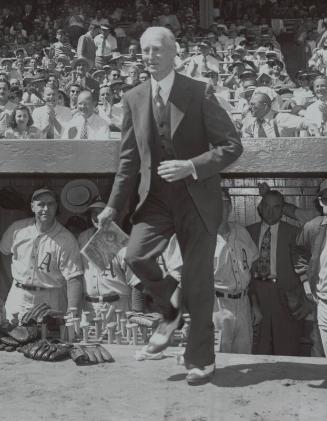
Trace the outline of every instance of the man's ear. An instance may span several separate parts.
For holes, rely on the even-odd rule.
[[[262,216],[263,201],[262,198],[258,206],[257,207],[258,214],[259,214],[261,218]]]

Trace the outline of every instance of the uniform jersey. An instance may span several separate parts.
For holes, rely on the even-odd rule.
[[[71,233],[56,220],[48,232],[39,232],[36,226],[34,218],[27,218],[13,223],[3,235],[0,244],[0,250],[3,254],[8,255],[12,254],[12,262],[11,266],[13,279],[21,284],[32,285],[37,287],[54,288],[60,288],[69,280],[83,274],[82,263],[77,241]]]
[[[84,291],[88,296],[96,297],[115,292],[121,295],[130,295],[130,288],[140,281],[133,274],[127,265],[125,261],[126,248],[124,247],[119,251],[105,271],[100,271],[94,263],[82,256],[84,271]],[[82,249],[95,232],[95,228],[91,227],[80,234],[78,241],[81,249]]]
[[[230,229],[227,238],[218,234],[214,260],[214,275],[215,289],[223,292],[235,294],[245,290],[247,288],[251,278],[251,274],[250,270],[253,263],[259,256],[258,249],[245,228],[239,224],[235,223],[229,223]]]

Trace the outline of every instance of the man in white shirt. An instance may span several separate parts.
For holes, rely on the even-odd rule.
[[[100,28],[102,32],[94,38],[94,42],[96,47],[96,52],[95,65],[97,69],[102,69],[104,65],[109,64],[109,60],[112,58],[112,54],[117,48],[117,41],[114,36],[110,34],[110,26],[106,24],[102,24]]]
[[[159,16],[159,24],[160,26],[164,26],[169,25],[170,29],[171,28],[175,35],[178,35],[181,29],[179,21],[176,15],[175,14],[171,14],[170,7],[168,4],[164,4],[163,7],[163,14]]]
[[[94,100],[90,91],[85,90],[79,94],[77,102],[77,109],[78,111],[71,120],[65,127],[62,137],[62,139],[101,140],[109,140],[109,134],[110,134],[108,122],[97,115],[94,110],[95,108]]]
[[[12,110],[14,109],[15,105],[16,104],[10,101],[9,100],[9,93],[10,87],[9,82],[5,80],[1,80],[0,83],[0,138],[2,135],[3,137],[6,130],[9,126],[9,122]]]
[[[58,89],[47,85],[44,89],[43,98],[45,102],[44,106],[37,108],[35,108],[32,115],[35,127],[36,127],[45,133],[47,139],[60,139],[63,129],[64,124],[68,122],[72,118],[72,114],[69,108],[62,106],[58,105]]]
[[[210,53],[210,49],[211,47],[209,41],[202,41],[199,45],[201,50],[201,54],[193,56],[190,60],[187,68],[186,75],[193,78],[200,78],[209,72],[213,71],[219,74],[219,61],[214,57]]]
[[[282,113],[275,113],[271,108],[272,102],[268,95],[261,93],[254,93],[250,102],[250,107],[251,115],[243,120],[242,135],[244,137],[259,138],[263,137],[267,138],[286,137],[294,137],[302,130],[306,130],[306,125],[302,117],[294,115]]]

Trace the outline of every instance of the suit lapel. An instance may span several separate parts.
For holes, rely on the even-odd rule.
[[[183,118],[190,102],[192,96],[191,91],[188,86],[188,78],[182,77],[177,73],[175,73],[175,78],[169,99],[171,103],[171,137],[172,139]]]
[[[138,90],[137,101],[135,109],[137,115],[134,120],[134,124],[137,124],[137,127],[134,127],[137,137],[140,141],[144,141],[150,146],[153,132],[152,119],[152,107],[151,88],[151,84],[150,79],[146,84],[145,82],[143,89]]]

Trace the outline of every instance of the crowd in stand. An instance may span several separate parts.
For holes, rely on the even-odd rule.
[[[66,1],[60,2],[41,1],[24,5],[23,10],[4,8],[0,20],[0,65],[0,136],[4,138],[37,139],[108,139],[109,132],[120,132],[122,122],[122,102],[125,92],[150,77],[143,64],[139,43],[140,34],[149,26],[166,26],[174,32],[177,42],[176,71],[201,80],[209,84],[213,93],[232,118],[243,137],[316,136],[326,135],[327,106],[327,83],[325,78],[327,65],[327,25],[324,19],[317,20],[315,28],[299,30],[297,39],[307,52],[307,67],[297,72],[293,79],[289,77],[279,42],[264,11],[266,7],[282,6],[282,2],[271,4],[265,0],[255,7],[252,2],[240,2],[250,12],[237,19],[238,11],[233,0],[216,9],[214,22],[207,30],[199,26],[199,12],[192,1],[174,2],[167,4],[146,1],[118,2],[109,8],[101,1],[91,4]],[[300,2],[297,7],[309,7],[308,2]],[[316,3],[315,10],[321,7]]]

